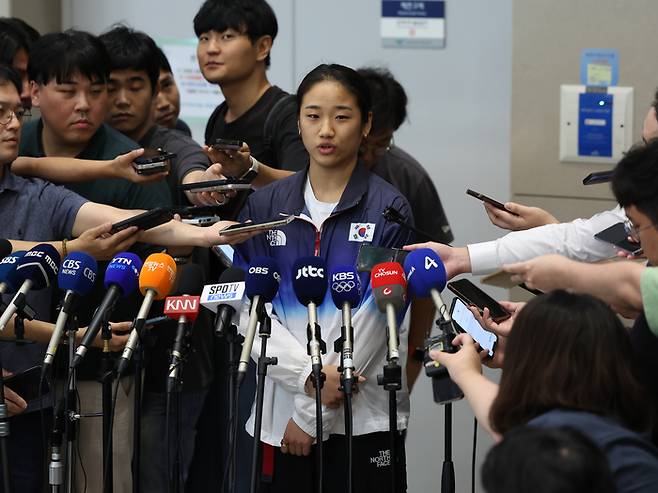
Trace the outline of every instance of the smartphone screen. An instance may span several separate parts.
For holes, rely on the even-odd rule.
[[[467,304],[473,304],[482,311],[485,307],[489,309],[491,316],[495,322],[499,322],[508,318],[511,316],[499,303],[467,279],[462,279],[455,281],[447,283],[449,289]]]
[[[230,267],[233,265],[234,252],[233,248],[229,245],[216,245],[212,247],[212,251],[218,256],[221,261],[225,266]]]
[[[487,351],[488,355],[492,357],[494,353],[495,345],[497,341],[497,336],[483,328],[468,308],[466,304],[458,298],[454,298],[450,311],[452,318],[458,329],[469,334],[483,349]]]
[[[375,265],[385,262],[397,262],[403,265],[405,257],[410,253],[407,251],[395,248],[376,247],[364,243],[360,246],[357,261],[357,270],[360,272],[370,272]]]

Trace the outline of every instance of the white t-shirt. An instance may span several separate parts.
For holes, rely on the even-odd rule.
[[[304,191],[304,200],[310,215],[310,219],[318,231],[320,231],[324,222],[331,214],[339,202],[328,203],[319,201],[315,196],[308,176],[307,179]]]

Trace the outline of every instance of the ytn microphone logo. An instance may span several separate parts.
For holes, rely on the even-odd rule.
[[[324,278],[324,268],[320,267],[309,266],[305,266],[297,270],[297,274],[295,279],[300,279],[301,277],[310,278],[308,277],[320,278]]]
[[[269,273],[269,268],[267,267],[255,266],[249,268],[248,272],[249,274],[268,275]],[[274,279],[278,282],[280,282],[280,276],[278,272],[274,271],[273,275]]]

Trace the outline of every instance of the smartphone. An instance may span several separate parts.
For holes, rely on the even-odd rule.
[[[236,151],[241,149],[243,145],[243,142],[239,140],[235,140],[218,138],[215,142],[211,147],[217,150],[231,150]]]
[[[466,279],[450,282],[446,285],[453,293],[468,305],[475,305],[481,312],[485,307],[489,309],[490,313],[493,320],[498,323],[509,318],[512,315],[508,312],[496,301],[470,281]]]
[[[201,217],[182,218],[182,222],[188,224],[199,226],[210,226],[220,221],[222,219],[218,216],[199,216]]]
[[[195,206],[175,207],[171,210],[174,214],[178,214],[182,219],[209,216],[214,216],[221,215],[222,211],[222,206],[212,205],[214,206]]]
[[[254,231],[266,231],[275,228],[287,225],[295,219],[297,218],[292,215],[284,217],[285,218],[256,223],[252,222],[236,224],[230,226],[218,232],[220,236],[229,236],[241,233],[253,232]]]
[[[370,272],[375,265],[385,262],[397,262],[403,265],[405,259],[409,252],[407,251],[395,248],[389,248],[373,246],[363,243],[359,249],[357,260],[357,270],[360,272]]]
[[[512,212],[505,208],[504,204],[481,193],[474,191],[470,189],[467,189],[466,192],[469,195],[477,199],[487,203],[494,207],[507,212],[515,216],[519,215]]]
[[[638,243],[633,242],[628,239],[629,234],[624,223],[623,222],[619,222],[593,235],[598,239],[611,244],[634,255],[640,255],[643,251],[641,245]]]
[[[165,171],[169,171],[170,167],[171,159],[175,158],[176,154],[167,152],[160,149],[145,149],[144,154],[133,161],[133,167],[138,174],[145,175],[149,175],[159,173]]]
[[[21,372],[5,378],[4,385],[15,392],[27,402],[34,400],[50,392],[50,388],[45,378],[40,387],[41,375],[42,366],[35,366]]]
[[[165,223],[173,219],[173,214],[170,208],[165,208],[161,207],[150,210],[127,219],[114,224],[112,226],[110,233],[113,234],[132,226],[137,226],[139,230],[147,230]]]
[[[457,331],[464,333],[468,333],[487,353],[489,357],[493,357],[497,340],[497,336],[483,328],[465,303],[460,298],[455,297],[452,302],[450,309],[450,314]]]
[[[582,181],[583,185],[590,185],[610,182],[611,181],[614,170],[610,170],[608,171],[594,172],[587,175]]]
[[[233,248],[229,245],[216,245],[212,247],[212,250],[222,263],[224,265],[227,267],[231,267],[233,264],[234,252]]]
[[[248,190],[252,187],[249,182],[245,180],[229,178],[231,179],[219,180],[213,180],[202,182],[183,184],[178,186],[179,190],[188,191],[193,193],[208,192],[219,192],[233,190],[239,191],[240,190]]]

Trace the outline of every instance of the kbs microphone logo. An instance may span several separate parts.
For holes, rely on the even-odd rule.
[[[332,275],[332,282],[331,287],[332,291],[339,293],[344,292],[348,292],[356,288],[355,276],[353,272],[339,272]]]
[[[251,274],[265,275],[269,275],[269,268],[267,267],[255,266],[249,268],[248,273]],[[278,282],[280,282],[280,276],[278,272],[274,270],[273,275],[274,279]]]
[[[298,269],[295,279],[297,280],[303,277],[307,278],[311,277],[316,278],[325,278],[324,272],[324,268],[320,267],[309,266],[305,266]]]

